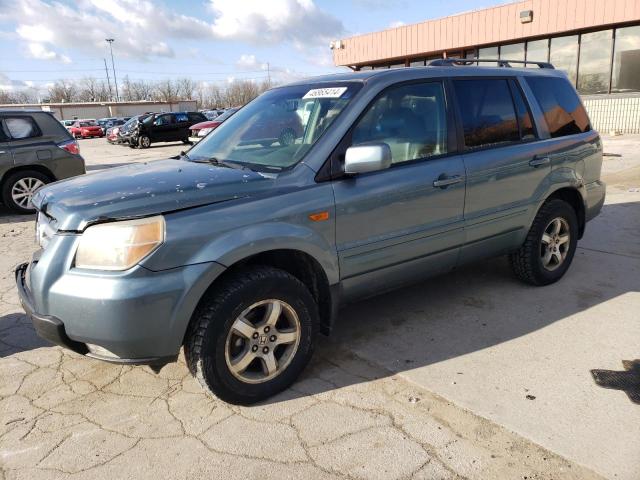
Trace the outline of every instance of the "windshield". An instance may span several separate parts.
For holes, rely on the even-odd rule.
[[[83,122],[79,122],[80,126],[83,127],[97,126],[97,123],[94,121],[81,121]]]
[[[343,110],[361,87],[360,83],[335,83],[331,84],[313,84],[276,88],[263,94],[238,111],[202,140],[188,152],[189,159],[193,161],[234,162],[252,169],[262,171],[276,171],[291,167],[300,161]]]

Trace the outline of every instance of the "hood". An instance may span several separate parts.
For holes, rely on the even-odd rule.
[[[196,163],[184,160],[168,159],[107,169],[97,173],[83,175],[51,184],[39,190],[33,198],[33,203],[37,209],[56,219],[58,230],[83,230],[88,224],[105,219],[137,217],[156,214],[246,197],[272,187],[276,177],[251,171],[216,166],[206,163]]]

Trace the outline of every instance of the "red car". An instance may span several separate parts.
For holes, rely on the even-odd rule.
[[[238,111],[238,108],[232,108],[227,110],[222,114],[213,120],[206,121],[195,124],[190,127],[190,135],[193,137],[203,137],[216,128],[223,122],[233,114]]]
[[[295,112],[273,106],[275,107],[265,111],[250,127],[243,130],[240,141],[244,144],[260,144],[264,146],[270,146],[277,141],[280,146],[287,146],[293,144],[303,133],[303,127],[300,118]],[[204,136],[217,127],[238,109],[236,109],[227,116],[227,112],[214,120],[197,124],[191,127],[192,135],[200,137]]]
[[[68,128],[71,134],[76,138],[82,138],[103,137],[104,133],[101,127],[97,124],[95,120],[77,120],[72,126]]]

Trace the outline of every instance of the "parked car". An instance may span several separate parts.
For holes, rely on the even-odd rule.
[[[17,213],[27,214],[35,212],[32,202],[33,195],[45,184],[85,173],[85,163],[79,152],[78,143],[56,118],[48,111],[0,111],[0,189],[4,205]]]
[[[172,112],[168,113],[159,113],[151,114],[134,124],[128,133],[123,134],[123,139],[128,142],[130,147],[148,148],[152,143],[161,142],[181,141],[186,144],[190,143],[189,136],[189,128],[193,125],[207,119],[201,112]]]
[[[82,354],[112,362],[160,364],[175,360],[182,345],[188,367],[204,387],[230,403],[247,404],[262,400],[290,386],[311,358],[318,333],[330,333],[340,305],[434,275],[478,259],[508,254],[515,276],[532,285],[549,285],[561,279],[570,265],[587,222],[601,212],[606,188],[600,178],[603,145],[567,75],[540,62],[540,69],[460,66],[449,58],[429,67],[370,71],[320,77],[272,89],[248,104],[187,152],[171,159],[119,167],[48,186],[35,193],[41,249],[35,263],[20,265],[15,273],[21,301],[40,336]],[[246,143],[242,138],[272,112],[307,119],[294,142]]]
[[[70,129],[76,121],[77,120],[60,120],[61,124],[69,131]]]
[[[206,136],[209,132],[213,130],[239,110],[239,108],[230,108],[220,115],[213,120],[208,120],[195,124],[190,127],[190,136],[195,137],[202,137]]]
[[[139,120],[144,118],[150,114],[145,114],[141,115],[132,117],[125,121],[122,125],[111,127],[107,132],[107,141],[112,144],[129,144],[129,133],[135,126]]]
[[[226,111],[223,109],[216,109],[212,110],[206,110],[202,112],[205,116],[206,116],[207,120],[213,120],[223,114]]]
[[[96,122],[101,128],[103,130],[103,134],[107,134],[106,133],[107,128],[111,125],[108,125],[109,123],[114,121],[118,119],[115,117],[109,117],[111,118],[106,118],[98,119]]]
[[[104,133],[102,129],[95,120],[78,120],[70,127],[69,131],[76,139],[85,138],[103,137]]]

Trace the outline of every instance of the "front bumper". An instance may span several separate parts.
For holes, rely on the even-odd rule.
[[[57,264],[47,261],[48,251],[31,264],[21,264],[15,271],[17,288],[22,305],[40,337],[83,355],[115,363],[134,364],[166,364],[176,359],[192,314],[200,298],[208,286],[225,268],[217,264],[202,264],[183,267],[160,272],[153,272],[139,266],[124,274],[113,275],[85,274],[67,269],[61,276]]]
[[[26,274],[29,264],[25,262],[16,268],[15,273],[18,293],[21,304],[26,313],[27,317],[32,323],[37,334],[42,338],[54,344],[62,346],[75,352],[83,355],[88,353],[88,348],[85,344],[71,340],[66,334],[64,326],[61,320],[53,316],[41,315],[36,313],[32,298],[30,292],[26,286]]]

